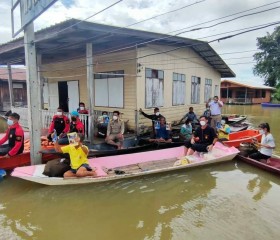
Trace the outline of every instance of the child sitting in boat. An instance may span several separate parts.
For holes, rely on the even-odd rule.
[[[275,144],[274,139],[271,133],[270,132],[270,127],[268,123],[261,123],[259,126],[259,132],[262,134],[261,143],[258,143],[257,140],[253,140],[254,144],[259,148],[259,151],[255,153],[249,155],[250,158],[260,161],[262,159],[267,160],[267,163],[269,163],[269,159],[272,155],[273,149],[275,148]]]
[[[165,117],[160,117],[159,122],[155,124],[155,130],[156,138],[154,139],[149,139],[150,142],[171,142],[172,140],[170,134],[171,129],[170,125],[168,125],[167,126]]]
[[[188,118],[185,122],[186,123],[182,125],[180,131],[180,136],[183,141],[189,141],[191,139],[192,135],[192,131],[193,127],[192,129],[191,119]]]
[[[220,141],[225,141],[229,140],[230,127],[229,126],[223,118],[220,123],[221,123],[221,124],[220,128],[217,129],[218,133],[218,137]]]
[[[62,147],[59,146],[57,141],[54,138],[54,146],[56,151],[59,152],[64,153],[68,153],[70,156],[70,161],[71,169],[68,171],[64,173],[64,178],[75,177],[85,177],[89,176],[96,177],[96,172],[89,165],[89,163],[87,157],[89,151],[87,146],[83,145],[84,135],[80,133],[77,133],[77,135],[75,139],[74,144],[70,144]]]

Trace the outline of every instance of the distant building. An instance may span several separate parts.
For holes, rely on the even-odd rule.
[[[26,80],[26,76],[25,69],[13,68],[12,71],[12,81],[14,100],[14,105],[17,107],[23,107],[27,105],[27,95]],[[0,111],[7,111],[11,109],[11,106],[9,92],[8,76],[8,72],[7,68],[1,67],[0,70]]]
[[[248,105],[255,104],[259,104],[265,102],[270,102],[272,93],[275,89],[275,88],[255,83],[253,84],[245,83],[241,83],[236,81],[230,80],[222,80],[221,83],[221,99],[224,103],[229,104],[234,104],[241,105],[245,104]]]

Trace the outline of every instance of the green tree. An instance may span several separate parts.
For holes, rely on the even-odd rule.
[[[267,34],[267,35],[263,37],[257,38],[257,45],[259,50],[262,50],[259,52],[254,54],[254,58],[257,62],[253,70],[254,74],[264,78],[265,84],[269,86],[274,87],[280,82],[280,26],[277,26],[272,34],[268,33]]]
[[[278,101],[279,103],[280,99],[280,83],[278,83],[276,87],[276,91],[273,93],[272,98],[274,101]]]

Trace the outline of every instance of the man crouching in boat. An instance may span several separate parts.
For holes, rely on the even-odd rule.
[[[75,177],[84,177],[89,176],[96,177],[96,173],[89,165],[89,163],[87,157],[89,151],[87,147],[88,146],[83,145],[84,135],[80,133],[77,133],[77,135],[75,139],[75,144],[71,144],[61,147],[59,146],[57,141],[53,139],[56,152],[67,153],[70,155],[71,169],[68,171],[64,173],[64,178]]]
[[[195,151],[200,152],[210,152],[217,141],[218,139],[215,130],[207,124],[208,120],[205,116],[201,116],[199,119],[200,123],[200,125],[195,131],[190,141],[186,143],[187,153],[186,155],[192,155]]]
[[[8,118],[7,123],[9,127],[5,135],[0,141],[0,152],[0,156],[4,156],[8,158],[22,153],[24,149],[24,132],[22,128],[19,124],[18,122],[20,118],[20,115],[16,113],[11,113]],[[7,141],[8,139],[8,144],[3,144]]]

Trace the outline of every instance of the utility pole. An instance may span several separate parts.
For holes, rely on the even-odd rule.
[[[31,142],[30,150],[31,164],[33,165],[41,163],[41,155],[39,152],[41,149],[41,95],[40,82],[38,78],[37,69],[36,54],[36,50],[34,40],[34,27],[33,22],[25,26],[24,33],[25,53],[25,57],[27,84],[28,113],[28,120],[30,135],[30,144]]]
[[[89,140],[91,144],[93,143],[94,139],[94,90],[94,79],[93,62],[92,43],[87,43],[86,46],[86,53],[87,73],[87,83],[88,95],[89,113],[88,126]]]

